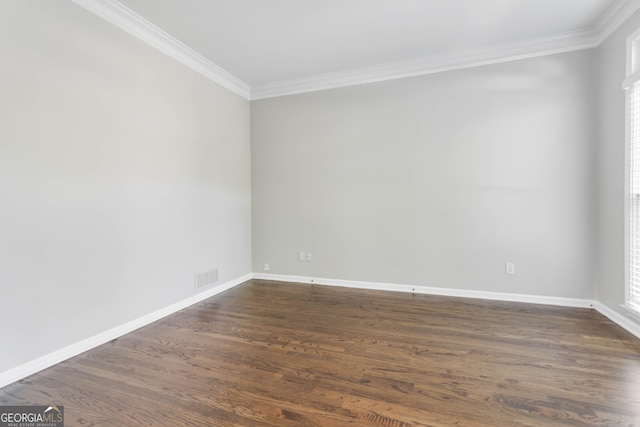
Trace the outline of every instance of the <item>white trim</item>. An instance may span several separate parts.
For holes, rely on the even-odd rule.
[[[631,318],[636,321],[640,321],[640,312],[636,309],[632,307],[625,304],[621,304],[621,306],[625,311],[626,314]]]
[[[71,1],[143,41],[204,76],[246,99],[250,97],[250,87],[245,83],[167,33],[115,0],[71,0]]]
[[[251,87],[120,3],[116,0],[70,0],[75,3],[147,43],[222,86],[247,99],[254,100],[329,89],[441,72],[577,50],[596,47],[608,37],[627,19],[640,8],[640,0],[618,0],[600,19],[594,27],[581,31],[567,33],[545,38],[523,41],[480,49],[467,50],[360,68],[266,84]]]
[[[624,90],[629,90],[634,83],[640,80],[640,71],[632,74],[623,81],[622,88]]]
[[[613,310],[599,301],[594,301],[593,307],[599,312],[603,315],[623,328],[637,337],[640,338],[640,324],[632,319],[621,314]]]
[[[638,70],[638,64],[634,64],[634,61],[640,61],[640,58],[637,58],[638,54],[638,50],[636,46],[640,37],[640,28],[628,36],[626,40],[626,75],[627,79],[631,78],[635,74],[637,74],[640,70]],[[629,86],[622,88],[625,89]]]
[[[598,45],[604,41],[640,8],[640,0],[618,0],[599,20],[596,25],[594,31],[597,33]]]
[[[353,288],[414,293],[479,299],[549,305],[584,308],[593,308],[594,300],[519,294],[446,288],[375,282],[354,281],[322,278],[254,273],[252,278],[272,281],[276,281],[334,286]]]
[[[489,48],[466,50],[390,63],[285,81],[253,86],[251,90],[251,100],[255,100],[363,84],[450,71],[467,68],[578,50],[597,47],[597,39],[593,31],[580,31],[560,35],[552,37],[493,46]]]
[[[306,283],[331,286],[340,286],[349,288],[418,293],[424,294],[517,302],[584,308],[593,308],[640,339],[640,324],[612,310],[600,302],[593,300],[479,291],[397,284],[305,277],[299,276],[252,273],[240,277],[146,315],[63,348],[4,372],[0,373],[0,388],[6,386],[117,338],[225,291],[253,279],[299,283]]]
[[[355,85],[436,73],[504,62],[597,47],[633,14],[640,8],[640,0],[618,0],[600,19],[594,27],[581,31],[567,33],[545,38],[524,41],[487,48],[461,51],[356,69],[255,86],[251,87],[251,100],[255,100],[336,88]]]
[[[337,286],[360,289],[367,289],[388,291],[407,292],[434,295],[470,298],[549,305],[580,308],[593,308],[610,320],[634,335],[640,339],[640,324],[612,310],[600,302],[595,300],[531,295],[457,289],[371,282],[339,280],[335,279],[315,278],[297,276],[254,273],[253,278],[262,280]]]
[[[251,279],[253,275],[247,274],[173,304],[116,327],[75,343],[4,372],[0,372],[0,388],[4,387],[15,382],[80,354],[163,318],[204,300],[230,289]]]

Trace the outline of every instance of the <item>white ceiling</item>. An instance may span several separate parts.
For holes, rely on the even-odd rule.
[[[638,9],[638,0],[117,0],[90,0],[119,4],[154,25],[241,81],[252,91],[285,86],[291,82],[309,83],[324,76],[340,77],[345,84],[376,80],[371,71],[385,69],[386,74],[419,74],[421,69],[453,66],[467,58],[472,62],[539,51],[563,51],[593,46],[604,25],[623,9],[627,14]],[[82,5],[87,0],[73,0]]]

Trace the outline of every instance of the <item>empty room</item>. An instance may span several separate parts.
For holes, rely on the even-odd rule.
[[[387,426],[640,426],[640,0],[1,0],[0,11],[0,426]]]

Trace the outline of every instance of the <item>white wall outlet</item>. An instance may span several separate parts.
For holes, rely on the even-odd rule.
[[[312,253],[310,252],[306,252],[306,260],[307,262],[311,262],[312,260]]]
[[[268,263],[265,263],[263,267],[264,271],[269,271],[270,267]]]
[[[514,275],[515,273],[515,263],[511,262],[506,262],[505,265],[505,273],[508,275]]]
[[[300,262],[305,262],[306,260],[306,252],[304,251],[299,251],[299,255],[298,258]]]

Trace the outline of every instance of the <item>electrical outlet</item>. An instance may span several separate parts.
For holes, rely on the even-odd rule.
[[[299,255],[298,258],[300,262],[305,262],[306,260],[306,252],[304,251],[299,251]]]
[[[511,262],[506,262],[505,265],[505,273],[508,275],[514,275],[515,273],[515,263]]]
[[[269,271],[270,267],[268,263],[265,263],[263,267],[264,271]]]
[[[311,262],[312,260],[312,253],[310,252],[306,252],[306,260],[307,262]]]

